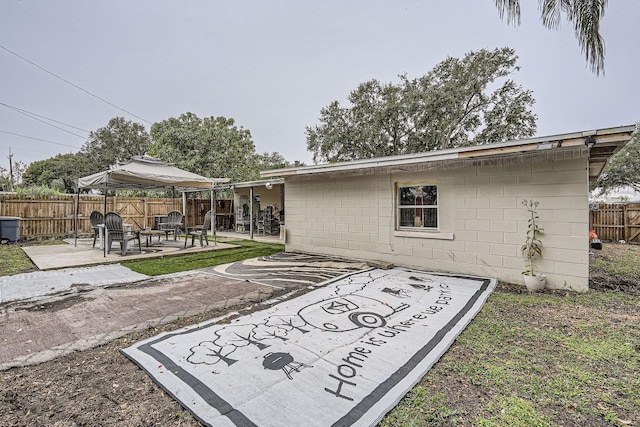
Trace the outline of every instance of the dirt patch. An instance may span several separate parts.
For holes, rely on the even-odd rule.
[[[90,301],[95,298],[78,295],[74,295],[68,297],[32,304],[16,304],[12,307],[14,311],[22,311],[37,312],[48,311],[53,312],[62,310],[71,307],[76,304]]]
[[[640,295],[640,274],[635,273],[635,278],[631,277],[634,270],[640,272],[640,245],[633,245],[609,243],[605,243],[602,250],[592,250],[590,257],[590,274],[589,283],[590,289],[597,291],[615,291],[624,292],[636,296]],[[604,268],[605,265],[615,265],[615,263],[621,264],[620,269],[627,267],[631,269],[632,273],[625,275],[612,273]],[[625,267],[625,263],[631,264]]]
[[[232,306],[222,310],[216,310],[189,317],[182,318],[168,324],[133,333],[102,346],[65,356],[34,366],[10,369],[0,373],[0,426],[39,426],[43,425],[60,426],[201,426],[199,422],[158,386],[141,370],[119,351],[137,341],[151,337],[163,332],[169,332],[235,311],[243,315],[267,307],[263,303],[250,306]],[[291,294],[293,290],[277,289],[265,295],[272,302]],[[296,290],[295,296],[311,291],[307,288]]]
[[[617,291],[627,293],[636,296],[640,295],[640,279],[632,279],[617,275],[613,275],[600,271],[595,271],[590,274],[589,283],[590,289],[598,291]]]
[[[146,426],[159,425],[196,426],[200,425],[189,413],[151,381],[146,374],[119,352],[120,348],[126,347],[135,341],[200,320],[205,320],[205,316],[175,323],[169,327],[151,328],[93,349],[69,355],[29,368],[13,369],[0,373],[2,388],[0,392],[0,426]],[[207,317],[222,316],[223,312],[210,312]]]
[[[161,286],[171,281],[171,279],[162,278],[158,279],[146,279],[141,281],[111,284],[103,287],[105,289],[134,289],[147,288],[152,287]]]

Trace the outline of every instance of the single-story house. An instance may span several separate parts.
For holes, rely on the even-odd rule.
[[[522,283],[521,273],[526,268],[521,252],[527,228],[528,210],[522,205],[523,199],[539,201],[538,213],[544,232],[541,236],[543,255],[536,265],[547,277],[547,288],[570,288],[583,291],[588,289],[589,239],[589,182],[598,178],[609,158],[629,141],[636,127],[631,125],[439,151],[266,171],[260,174],[265,179],[283,178],[286,191],[286,250],[331,255],[382,262],[428,270],[493,277],[513,283]]]

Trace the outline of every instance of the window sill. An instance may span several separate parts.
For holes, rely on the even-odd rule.
[[[450,240],[454,239],[454,233],[449,233],[430,231],[414,231],[394,230],[394,236],[399,237],[419,238],[428,239]]]

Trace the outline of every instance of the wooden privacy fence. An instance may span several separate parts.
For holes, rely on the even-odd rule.
[[[0,216],[20,217],[19,238],[54,237],[74,235],[75,225],[75,212],[78,195],[34,195],[0,194]],[[132,224],[133,229],[154,228],[157,217],[162,216],[173,210],[183,211],[182,198],[142,198],[113,196],[107,198],[107,211],[118,212],[123,218],[123,222]],[[104,211],[104,196],[80,195],[78,207],[78,234],[93,233],[89,218],[91,211]],[[197,198],[193,199],[187,198],[187,224],[201,224],[211,205],[210,199]],[[217,212],[216,227],[227,228],[234,222],[229,219],[233,212],[233,201],[225,199],[217,200]]]
[[[597,205],[597,210],[592,209],[590,212],[590,228],[595,230],[600,240],[605,241],[618,241],[623,240],[629,243],[633,243],[640,244],[640,203],[632,204],[601,204]]]

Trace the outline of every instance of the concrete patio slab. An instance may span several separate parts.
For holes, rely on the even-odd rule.
[[[105,256],[102,249],[92,247],[93,239],[78,239],[77,244],[71,239],[67,239],[63,245],[46,245],[28,246],[22,247],[25,253],[40,270],[46,270],[73,267],[115,263],[121,262],[126,260],[143,259],[219,250],[238,246],[219,242],[202,247],[198,245],[184,247],[184,241],[167,240],[149,247],[142,245],[142,253],[136,247],[122,255],[115,244],[111,252]]]

